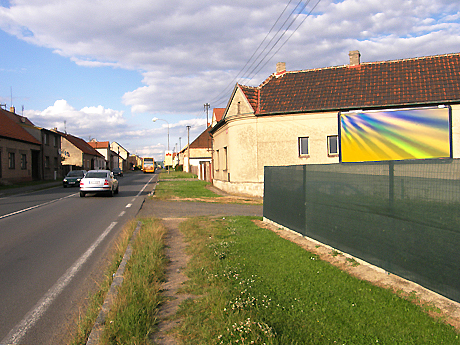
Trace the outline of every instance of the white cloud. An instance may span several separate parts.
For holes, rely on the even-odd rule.
[[[121,111],[105,108],[101,105],[85,107],[81,109],[76,109],[65,100],[56,100],[53,105],[42,111],[32,110],[25,110],[23,114],[37,126],[47,128],[56,128],[60,131],[68,133],[88,141],[93,138],[102,141],[118,141],[133,154],[135,153],[142,156],[152,156],[161,161],[168,144],[168,123],[169,125],[169,141],[171,150],[182,147],[187,143],[187,126],[191,126],[190,133],[190,143],[205,130],[206,118],[194,118],[176,121],[166,118],[155,123],[147,119],[142,127],[128,124]],[[150,141],[161,142],[155,145],[148,145],[142,144]],[[181,136],[181,142],[178,141]]]
[[[101,106],[94,107],[85,107],[80,110],[75,109],[65,100],[57,100],[54,104],[42,111],[30,110],[25,110],[24,115],[30,119],[35,125],[47,128],[56,128],[62,132],[66,131],[71,134],[82,138],[86,140],[90,137],[100,140],[111,140],[115,133],[121,131],[126,128],[127,124],[123,116],[123,112],[105,108]]]
[[[267,33],[286,4],[273,0],[236,1],[186,0],[135,0],[131,1],[111,0],[15,0],[9,8],[0,7],[0,28],[30,43],[49,48],[82,66],[95,67],[106,66],[136,70],[142,72],[144,87],[126,91],[122,101],[134,112],[155,112],[192,114],[205,103],[215,99],[244,65]],[[448,0],[334,0],[323,0],[276,56],[249,83],[255,86],[273,72],[277,61],[286,61],[288,69],[304,69],[344,64],[348,63],[348,50],[360,49],[363,61],[375,61],[454,52],[459,50],[460,34],[458,5]],[[280,42],[290,36],[304,17],[300,16]],[[231,87],[218,103],[210,106],[225,106],[231,91]],[[306,13],[314,5],[314,0],[307,8]],[[292,4],[286,13],[292,10]]]

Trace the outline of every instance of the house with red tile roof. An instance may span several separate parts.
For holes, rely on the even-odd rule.
[[[8,117],[19,125],[39,141],[41,142],[40,156],[33,159],[38,159],[38,164],[39,166],[37,171],[34,170],[34,179],[49,180],[54,180],[62,178],[62,170],[60,150],[61,142],[60,135],[47,129],[35,126],[28,118],[15,113],[15,108],[11,107],[9,112],[5,112]]]
[[[360,53],[352,50],[349,54],[349,63],[341,66],[295,71],[286,71],[286,63],[278,63],[276,71],[257,87],[253,87],[236,84],[221,120],[211,130],[213,145],[213,185],[229,192],[263,196],[264,166],[338,163],[338,116],[340,112],[359,110],[363,111],[408,108],[419,108],[431,106],[450,106],[452,116],[452,154],[454,158],[460,157],[460,53],[387,61],[362,63]]]
[[[225,110],[225,108],[214,108],[211,122],[211,127],[215,126],[222,118],[224,114]]]
[[[71,170],[83,170],[102,169],[106,169],[106,164],[105,157],[95,149],[89,145],[86,141],[82,139],[69,134],[60,132],[55,129],[52,131],[61,135],[61,157],[64,175]]]
[[[40,158],[41,142],[29,133],[14,120],[11,113],[4,109],[0,108],[0,184],[5,184],[28,181],[40,178]]]
[[[179,164],[183,164],[184,171],[193,173],[197,175],[199,179],[211,181],[211,171],[210,169],[212,156],[211,151],[212,146],[211,137],[209,131],[211,127],[209,127],[204,131],[189,145],[187,144],[179,153]]]

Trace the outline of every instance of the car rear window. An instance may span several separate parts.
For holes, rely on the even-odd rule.
[[[79,177],[83,176],[83,172],[81,171],[73,171],[69,172],[67,176],[70,177]]]
[[[88,172],[85,177],[86,178],[105,178],[107,177],[107,173],[105,172]]]

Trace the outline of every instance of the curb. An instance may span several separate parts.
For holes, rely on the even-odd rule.
[[[124,279],[123,275],[127,264],[132,254],[132,243],[134,239],[139,231],[141,227],[141,223],[142,222],[138,221],[137,226],[135,230],[132,235],[125,253],[117,271],[114,275],[114,279],[106,296],[103,304],[94,324],[87,341],[85,345],[96,345],[99,343],[99,339],[104,327],[107,316],[118,294],[118,289],[122,284]]]

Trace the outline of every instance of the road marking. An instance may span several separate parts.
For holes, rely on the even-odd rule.
[[[125,213],[125,211],[122,211],[119,215],[118,217],[122,217]]]
[[[39,319],[45,312],[51,304],[69,283],[98,246],[115,226],[118,223],[113,221],[91,246],[59,279],[29,312],[25,316],[23,320],[16,325],[0,343],[3,344],[18,344],[28,331]]]
[[[143,187],[136,196],[137,197],[142,194],[142,193],[144,190],[153,179],[155,176],[155,175],[150,178],[150,179]]]
[[[46,202],[42,204],[40,204],[24,209],[8,214],[1,216],[0,215],[0,219],[1,219],[18,214],[34,209],[40,207],[45,206],[50,204],[73,196],[78,195],[78,193],[76,193],[64,197]]]

